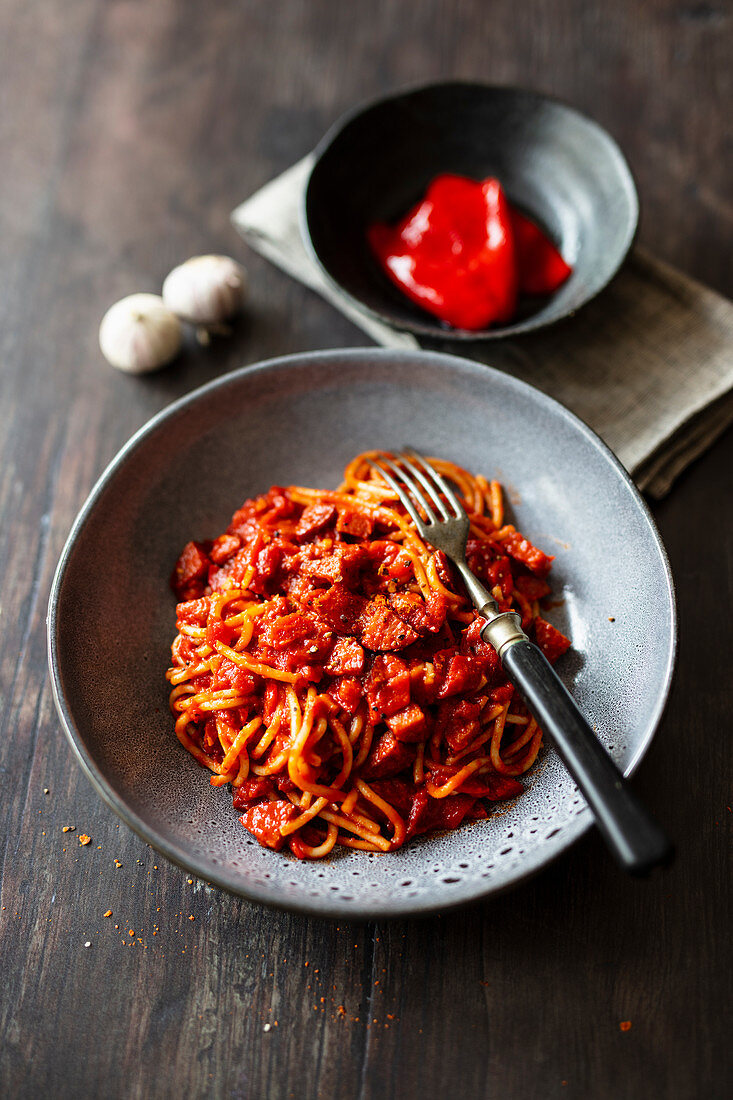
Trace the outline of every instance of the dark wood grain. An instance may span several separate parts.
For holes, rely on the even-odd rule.
[[[341,4],[318,0],[182,3],[175,0],[0,0],[0,578],[0,773],[4,822],[2,880],[2,1096],[398,1098],[424,1097],[723,1097],[730,1094],[730,768],[733,437],[729,434],[685,475],[656,513],[679,586],[681,640],[678,671],[667,715],[634,784],[678,841],[678,859],[671,871],[646,883],[624,879],[593,834],[543,875],[509,895],[442,918],[380,926],[325,923],[266,911],[187,879],[115,820],[80,772],[60,731],[45,670],[44,612],[53,568],[76,511],[102,467],[132,432],[172,398],[240,363],[301,349],[362,343],[347,320],[253,255],[245,258],[252,277],[251,308],[233,338],[205,352],[192,347],[173,368],[143,380],[107,370],[96,347],[97,322],[111,301],[132,290],[157,290],[171,265],[198,251],[243,252],[228,223],[230,209],[310,148],[340,112],[364,97],[410,82],[452,76],[526,84],[563,96],[610,128],[631,160],[642,198],[641,240],[661,256],[727,294],[733,293],[730,104],[733,99],[732,10],[726,3],[467,0]]]

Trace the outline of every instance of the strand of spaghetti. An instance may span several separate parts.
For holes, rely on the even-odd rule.
[[[430,462],[439,473],[457,487],[462,498],[464,507],[468,511],[477,510],[472,507],[474,496],[474,479],[472,475],[456,464],[432,458]]]
[[[290,737],[288,747],[291,749],[295,742],[303,722],[303,715],[297,693],[293,687],[288,687],[286,690],[290,721]]]
[[[469,537],[473,536],[475,538],[480,540],[486,535],[480,521],[485,517],[471,517],[469,528]]]
[[[189,683],[182,683],[174,688],[169,695],[169,708],[175,713],[177,701],[184,696],[189,696],[196,693],[196,689]]]
[[[195,640],[203,640],[205,637],[205,627],[197,627],[187,623],[181,623],[178,628],[180,633],[185,635]]]
[[[328,801],[324,796],[315,800],[309,808],[296,818],[280,827],[280,832],[282,836],[286,836],[296,831],[315,817],[328,805]]]
[[[527,747],[526,751],[521,758],[521,769],[519,774],[526,772],[532,765],[536,759],[542,744],[542,729],[536,728],[533,736]],[[512,762],[516,759],[512,756]]]
[[[396,848],[404,842],[406,827],[404,820],[394,808],[362,780],[357,779],[356,784],[363,798],[370,802],[383,812],[394,827],[394,832],[391,845]]]
[[[502,526],[504,518],[504,508],[502,487],[498,481],[494,480],[490,481],[489,504],[491,516],[494,525],[497,529]]]
[[[240,787],[249,774],[250,764],[249,756],[245,753],[240,758],[239,770],[232,784],[235,789]]]
[[[215,713],[214,717],[216,725],[217,735],[220,744],[225,756],[239,732],[234,726],[231,721],[232,713],[226,710],[222,710]]]
[[[374,731],[374,724],[368,721],[364,724],[364,729],[359,750],[354,761],[354,768],[358,768],[363,764],[369,753],[373,739]]]
[[[236,617],[242,619],[241,631],[234,647],[237,652],[240,652],[248,646],[254,633],[255,619],[264,613],[265,605],[245,610],[241,616]],[[232,626],[232,621],[229,619],[226,620],[228,626]]]
[[[223,610],[229,604],[241,602],[247,605],[252,604],[252,596],[249,590],[250,584],[254,575],[254,569],[251,564],[241,583],[230,588],[221,588],[221,590],[210,595],[209,617],[221,618]],[[266,607],[266,604],[255,604],[255,607]],[[244,610],[248,608],[242,607],[238,610]]]
[[[312,766],[319,767],[323,762],[322,757],[315,750],[315,748],[328,729],[328,718],[322,715],[318,720],[313,723],[311,734],[305,749],[303,750],[302,757],[306,762]]]
[[[339,833],[338,838],[338,843],[342,846],[358,850],[384,854],[389,850],[389,844],[386,848],[380,845],[348,836],[343,835]]]
[[[489,723],[482,734],[475,739],[467,748],[458,753],[447,756],[444,763],[449,766],[457,766],[463,760],[475,752],[488,742],[493,738],[493,723]]]
[[[457,753],[449,755],[445,760],[445,764],[454,765],[459,761],[470,755],[489,740],[494,735],[493,723],[502,713],[506,709],[504,704],[496,704],[481,713],[482,731],[473,741]]]
[[[204,641],[199,643],[195,648],[196,659],[201,662],[215,655],[212,647],[208,642]],[[183,634],[179,634],[177,640],[179,640],[183,643],[188,641]]]
[[[331,730],[335,733],[341,748],[343,757],[342,768],[332,782],[332,786],[338,789],[344,782],[351,772],[353,759],[353,751],[351,742],[342,724],[336,718],[331,717],[329,724]]]
[[[243,596],[238,593],[235,599],[223,601],[221,608],[214,606],[213,601],[207,619],[207,623],[225,620],[232,625],[239,625],[248,611],[253,608],[265,608],[264,604],[258,601],[254,595]],[[221,596],[227,596],[230,592],[224,589]],[[208,598],[214,600],[214,596]],[[226,613],[223,612],[226,606]]]
[[[538,755],[543,742],[543,737],[542,730],[538,728],[532,741],[529,746],[527,754],[523,762],[525,771],[533,765]]]
[[[210,666],[208,662],[204,661],[192,666],[185,666],[178,670],[168,669],[167,677],[170,683],[175,686],[210,671]]]
[[[493,544],[497,541],[495,537],[496,532],[494,524],[490,515],[473,513],[470,517],[470,520],[481,533],[481,541]]]
[[[253,774],[262,777],[274,775],[286,766],[288,759],[287,751],[282,751],[272,759],[263,764],[258,764],[252,763],[251,767]]]
[[[515,603],[518,604],[521,612],[522,625],[526,627],[531,620],[532,616],[532,611],[530,603],[522,593],[515,589],[512,593],[512,598]]]
[[[522,774],[525,768],[516,764],[506,762],[501,758],[500,747],[505,725],[506,711],[503,715],[496,719],[494,733],[491,740],[490,751],[490,755],[491,763],[495,770],[501,774],[511,776]]]
[[[248,590],[251,583],[254,577],[255,572],[255,568],[252,564],[247,570],[243,578],[241,583],[244,590]]]
[[[202,692],[196,697],[195,704],[195,709],[204,712],[235,708],[245,705],[249,701],[247,696],[226,694],[223,691],[214,693],[208,692]]]
[[[291,738],[289,746],[289,769],[291,781],[296,782],[296,776],[293,770],[297,765],[298,760],[304,749],[311,731],[313,723],[313,711],[315,703],[316,693],[314,688],[310,687],[307,693],[305,707],[298,725],[297,721],[300,710],[296,693],[292,688],[288,693],[291,716]]]
[[[429,759],[436,763],[440,763],[440,747],[441,735],[440,731],[437,727],[429,739],[430,753]]]
[[[176,735],[183,746],[201,763],[212,771],[216,772],[218,768],[216,761],[199,746],[187,733],[187,727],[190,721],[187,715],[183,713],[176,722],[174,727]]]
[[[440,579],[437,570],[437,554],[432,554],[427,562],[426,571],[427,578],[432,589],[443,595],[452,603],[459,606],[466,603],[466,599],[458,593],[452,591],[446,587]]]
[[[221,619],[224,607],[228,604],[240,599],[245,595],[245,591],[240,587],[221,590],[212,594],[209,598],[209,622],[213,619]]]
[[[486,512],[488,511],[491,518],[490,522],[493,524],[493,516],[492,507],[491,488],[490,484],[484,476],[480,474],[475,477],[476,484],[479,494],[479,505],[476,509],[476,512],[481,514],[487,520]]]
[[[211,695],[210,689],[205,686],[201,686],[197,688],[193,685],[190,685],[191,691],[187,696],[178,698],[174,704],[175,708],[179,713],[188,712],[192,714],[200,714],[200,704],[207,701]]]
[[[243,780],[249,773],[249,759],[244,746],[240,747],[240,752],[231,753],[231,747],[240,735],[240,731],[236,730],[230,721],[230,711],[216,712],[215,719],[218,740],[224,754],[221,763],[216,770],[219,774],[212,776],[210,780],[211,785],[215,787],[222,786],[228,783],[232,783],[241,776]]]
[[[233,765],[242,750],[246,745],[250,738],[262,724],[262,718],[257,716],[243,727],[232,744],[222,763],[222,771],[229,770]]]
[[[537,724],[535,720],[531,719],[515,740],[503,750],[503,756],[505,760],[509,760],[517,755],[534,736],[537,728]]]
[[[350,815],[359,797],[359,793],[357,788],[353,787],[344,800],[341,806],[342,813],[346,816]]]
[[[212,775],[210,779],[210,786],[217,787],[223,786],[229,783],[233,783],[238,773],[238,766],[237,768],[233,768],[229,771],[230,772]]]
[[[357,491],[360,487],[365,486],[371,489],[382,489],[382,479],[377,476],[373,468],[368,465],[368,457],[378,457],[379,452],[364,452],[348,465],[344,471],[344,479],[338,491]]]
[[[356,482],[352,490],[353,499],[360,500],[375,507],[381,507],[389,498],[394,499],[394,495],[393,491],[382,485],[377,484],[374,480],[374,482]],[[338,491],[345,492],[348,488],[342,485]]]
[[[259,607],[261,605],[251,605],[243,607],[239,606],[243,601],[237,600],[235,605],[228,607],[225,615],[217,615],[212,612],[207,621],[207,625],[225,621],[230,628],[234,629],[238,629],[245,620],[250,606],[255,606]]]
[[[364,840],[368,840],[384,852],[389,851],[392,846],[389,840],[375,833],[371,833],[358,824],[355,820],[345,818],[341,815],[328,810],[323,810],[320,816],[326,821],[350,832]]]
[[[376,459],[381,452],[374,450],[361,453],[349,462],[344,471],[344,483],[348,485],[352,485],[365,482],[365,480],[374,478],[373,468],[368,465],[368,459]],[[359,476],[360,470],[363,476]]]
[[[470,491],[471,511],[475,514],[482,514],[484,509],[484,498],[482,488],[478,479],[472,480],[470,487]]]
[[[335,825],[328,824],[326,838],[323,843],[315,847],[308,845],[300,838],[297,839],[298,846],[305,857],[312,859],[319,859],[330,853],[337,842],[338,830]]]
[[[516,534],[516,529],[514,525],[510,524],[500,526],[494,533],[493,540],[500,543],[512,534]]]
[[[327,786],[313,782],[305,778],[301,775],[297,784],[300,790],[306,791],[317,797],[326,797],[329,802],[340,803],[344,800],[346,796],[344,792],[332,786]]]
[[[274,774],[286,766],[289,754],[289,749],[285,747],[276,752],[274,757],[270,756],[262,764],[252,765],[252,770],[257,775],[269,775]],[[292,687],[288,686],[287,691],[294,699],[298,724],[300,721],[300,709]],[[298,727],[293,724],[293,708],[291,702],[291,730]],[[282,717],[283,711],[282,704],[278,704],[278,712]]]
[[[379,834],[381,831],[381,825],[363,812],[355,812],[353,809],[348,815],[349,819],[370,833]],[[340,812],[343,816],[348,816],[344,814],[342,803]],[[356,793],[358,798],[359,793],[357,789]]]
[[[430,796],[434,798],[439,799],[446,797],[451,794],[471,775],[490,762],[490,758],[486,757],[481,757],[469,763],[462,768],[453,776],[442,785],[435,785],[429,777],[426,783],[426,788]]]
[[[357,712],[351,719],[348,736],[352,746],[356,743],[364,727],[364,717]]]
[[[402,535],[404,545],[411,545],[422,554],[427,555],[429,552],[426,544],[417,533],[412,522],[407,516],[403,516],[397,512],[391,509],[387,509],[383,507],[379,510],[380,514],[379,518],[384,522],[391,523]]]
[[[316,690],[311,686],[308,690],[307,699],[301,727],[289,749],[287,762],[289,779],[301,790],[307,791],[318,797],[325,797],[330,801],[342,801],[345,796],[335,785],[326,786],[322,784],[311,782],[303,770],[308,766],[303,759],[303,751],[310,735],[313,725],[313,712],[316,701]]]
[[[475,613],[472,611],[460,611],[452,609],[449,609],[448,615],[452,621],[469,625],[475,618]]]
[[[247,670],[263,677],[287,683],[295,683],[298,678],[295,674],[276,669],[255,660],[245,654],[239,653],[217,640],[214,644],[216,651],[227,657],[234,663]]]
[[[491,594],[500,606],[506,603],[505,597],[500,585],[496,584],[491,590]]]
[[[266,727],[265,732],[259,742],[253,749],[250,755],[256,759],[262,757],[279,731],[281,723],[281,715],[280,704],[278,704],[278,708],[272,718],[270,724]]]

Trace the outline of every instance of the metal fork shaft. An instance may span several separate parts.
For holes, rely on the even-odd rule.
[[[478,579],[464,562],[454,561],[466,587],[469,597],[479,612],[487,621],[481,633],[483,639],[493,646],[500,658],[504,647],[512,641],[529,640],[521,628],[521,617],[514,611],[502,612],[493,596]]]
[[[621,867],[633,874],[645,874],[657,865],[669,862],[674,851],[667,837],[633,791],[594,733],[567,690],[538,647],[526,639],[506,645],[502,655],[503,666],[541,728],[553,745],[588,803],[607,845]]]

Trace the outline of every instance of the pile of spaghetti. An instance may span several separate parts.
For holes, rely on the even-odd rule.
[[[213,785],[231,784],[242,823],[262,845],[278,850],[286,844],[298,858],[323,858],[336,844],[374,852],[392,851],[415,835],[488,816],[488,804],[520,794],[518,777],[533,765],[541,744],[541,732],[505,677],[495,650],[481,639],[481,624],[448,560],[423,542],[396,495],[362,454],[350,462],[338,491],[275,487],[242,505],[225,533],[211,542],[188,542],[171,578],[179,601],[169,680],[176,735],[187,750],[213,773]],[[524,627],[552,661],[567,649],[569,641],[538,614],[552,560],[504,520],[501,487],[450,463],[434,460],[434,466],[458,488],[471,523],[467,552],[469,567],[491,590],[503,610],[518,609]]]

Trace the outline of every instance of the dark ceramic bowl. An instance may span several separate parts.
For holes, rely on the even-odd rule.
[[[359,349],[305,354],[250,367],[219,379],[169,407],[142,428],[114,460],[91,493],[70,534],[54,580],[48,619],[50,670],[59,714],[78,759],[103,797],[129,825],[170,859],[203,878],[254,900],[323,915],[376,918],[442,909],[506,889],[545,865],[590,827],[590,813],[554,753],[548,750],[525,778],[525,793],[490,818],[451,833],[422,837],[387,857],[345,849],[316,864],[261,848],[239,823],[227,788],[217,788],[175,738],[164,676],[174,633],[175,603],[167,578],[185,541],[211,537],[223,530],[241,501],[277,483],[335,487],[348,460],[361,450],[407,443],[504,480],[516,524],[556,557],[552,576],[555,594],[563,601],[550,616],[574,641],[558,668],[622,770],[631,773],[647,749],[664,705],[672,671],[675,637],[674,603],[666,557],[646,507],[616,459],[590,430],[555,401],[505,374],[449,355]]]
[[[632,175],[618,146],[599,125],[563,103],[531,91],[460,83],[431,85],[386,98],[349,114],[332,129],[318,148],[304,199],[304,234],[315,258],[329,281],[374,317],[398,329],[433,338],[457,340],[494,339],[537,329],[572,314],[599,292],[615,274],[632,244],[638,218],[638,202]],[[394,222],[423,196],[431,179],[446,171],[478,179],[498,176],[511,200],[544,228],[574,270],[564,285],[550,298],[523,300],[514,323],[474,332],[453,329],[410,302],[381,271],[366,242],[366,228],[374,221]]]

